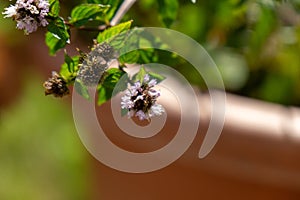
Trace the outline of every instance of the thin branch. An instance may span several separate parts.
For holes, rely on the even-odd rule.
[[[137,0],[124,0],[122,4],[114,16],[110,23],[111,26],[114,26],[119,23],[122,18],[126,13],[132,6],[136,1]]]

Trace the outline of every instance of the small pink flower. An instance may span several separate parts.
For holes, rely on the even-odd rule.
[[[130,85],[126,91],[125,90],[125,94],[121,99],[121,108],[123,109],[127,109],[128,111],[128,117],[130,117],[135,116],[139,118],[139,120],[149,120],[151,117],[158,116],[165,112],[164,107],[163,109],[162,105],[156,103],[157,99],[160,95],[160,92],[156,90],[153,88],[157,83],[158,82],[154,79],[150,79],[150,77],[147,73],[144,77],[143,81],[141,84],[139,81],[134,83],[134,85]]]
[[[48,0],[17,0],[16,4],[15,5],[11,5],[7,8],[5,8],[3,13],[4,17],[5,18],[12,17],[17,23],[16,27],[21,30],[24,30],[25,34],[28,34],[36,31],[39,26],[41,26],[45,27],[48,23],[45,17],[48,13],[50,4],[49,4]]]

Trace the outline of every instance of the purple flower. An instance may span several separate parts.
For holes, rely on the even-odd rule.
[[[122,109],[129,108],[127,109],[133,108],[134,104],[133,100],[132,102],[130,96],[128,95],[126,95],[121,98],[122,99],[121,106]]]
[[[146,115],[148,114],[145,114],[142,110],[138,110],[135,115],[136,116],[138,117],[140,121],[145,120],[143,119],[147,119],[150,118]]]
[[[156,90],[153,88],[157,83],[158,82],[154,79],[150,80],[150,76],[146,73],[142,82],[135,82],[134,85],[130,85],[126,91],[125,90],[125,94],[121,99],[121,108],[123,109],[127,109],[128,111],[128,117],[130,117],[135,116],[139,118],[139,120],[149,120],[151,117],[158,116],[165,112],[164,107],[163,109],[162,105],[156,103],[157,99],[160,95],[160,92]]]
[[[156,79],[153,79],[148,83],[149,87],[152,87],[156,85],[157,83]]]
[[[151,106],[149,114],[149,117],[160,115],[164,112],[164,107],[163,109],[162,105],[158,104],[153,104],[155,105]]]
[[[16,27],[21,30],[24,30],[25,34],[28,34],[36,31],[39,26],[43,26],[44,27],[49,24],[45,18],[47,15],[49,11],[49,5],[50,7],[48,0],[17,0],[16,4],[15,5],[11,5],[7,8],[5,8],[3,13],[4,17],[5,18],[12,17],[17,23]]]

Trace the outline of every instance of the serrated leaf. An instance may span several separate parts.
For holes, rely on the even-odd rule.
[[[147,74],[149,75],[151,79],[156,79],[157,83],[162,82],[165,78],[165,77],[161,75],[154,72],[152,72],[146,71],[144,67],[142,66],[139,71],[139,72],[134,75],[132,79],[135,82],[140,81],[138,82],[142,83],[145,75]]]
[[[106,13],[104,17],[105,19],[105,21],[109,22],[112,17],[114,16],[115,12],[118,7],[120,3],[120,0],[87,0],[87,3],[96,4],[110,5],[110,7],[108,11]]]
[[[122,64],[128,63],[127,64],[137,63],[137,62],[139,59],[140,55],[139,50],[135,50],[133,51],[132,51],[122,55],[122,56],[119,57],[119,62]]]
[[[88,100],[90,100],[90,97],[87,87],[79,80],[77,78],[74,84],[74,87],[76,92],[83,97]]]
[[[138,82],[143,83],[144,77],[147,73],[144,67],[142,66],[139,71],[138,73],[133,76],[133,81],[135,82],[140,81]]]
[[[64,60],[67,65],[68,69],[69,72],[72,73],[74,72],[74,69],[75,65],[73,59],[65,52],[64,56]]]
[[[49,50],[49,54],[53,56],[58,50],[64,48],[66,44],[66,42],[60,39],[58,39],[58,37],[52,33],[51,32],[47,32],[46,34],[45,41],[46,45],[47,45]]]
[[[117,25],[107,29],[98,35],[97,38],[98,43],[101,43],[110,40],[112,40],[114,36],[115,36],[125,31],[130,29],[132,22],[133,21],[126,21],[128,22],[121,23]]]
[[[49,23],[47,27],[48,31],[52,33],[56,38],[65,42],[66,43],[68,43],[70,35],[69,36],[68,28],[65,24],[64,19],[60,17],[59,17],[54,20],[53,20]]]
[[[176,19],[178,11],[179,6],[178,1],[179,0],[159,0],[158,3],[158,8],[160,17],[162,21],[165,25],[166,27],[170,27],[172,24]]]
[[[101,105],[110,99],[110,97],[108,89],[104,88],[105,87],[100,87],[98,91],[98,99],[97,104],[100,106]]]
[[[49,0],[50,8],[49,6],[49,11],[48,15],[53,17],[57,17],[59,16],[60,6],[59,0]]]
[[[115,14],[117,9],[118,8],[121,1],[119,0],[104,0],[105,4],[107,4],[111,6],[106,15],[105,14],[105,19],[108,21],[110,21]]]
[[[156,79],[157,83],[159,83],[163,81],[163,80],[167,78],[159,74],[152,72],[148,72],[148,73],[150,77],[150,78],[155,79]]]
[[[78,67],[80,56],[77,56],[71,57],[66,54],[65,55],[65,61],[62,65],[60,70],[60,74],[64,79],[68,83],[69,83],[73,82],[76,77],[78,69],[79,69]]]
[[[137,63],[154,63],[158,61],[158,57],[156,53],[157,52],[152,49],[142,49],[144,50],[139,50],[140,56],[140,57]]]
[[[107,12],[110,6],[109,5],[95,4],[82,4],[80,5],[75,7],[71,12],[71,18],[70,23],[78,27],[83,25],[87,23],[88,21],[103,17],[106,12]]]
[[[118,88],[116,88],[117,84],[121,78],[122,77],[125,75],[126,76],[125,80],[129,80],[128,79],[126,72],[116,68],[112,68],[108,70],[107,70],[106,74],[102,83],[99,87],[98,90],[98,105],[101,105],[110,99],[111,99],[112,96],[126,89],[126,83],[118,84]]]
[[[49,49],[49,54],[51,55],[55,55],[56,52],[60,49],[65,47],[68,42],[69,44],[69,38],[70,36],[68,31],[69,31],[68,27],[65,24],[63,18],[59,17],[57,17],[49,23],[47,27],[48,31],[46,34],[46,38],[45,40],[47,45]]]

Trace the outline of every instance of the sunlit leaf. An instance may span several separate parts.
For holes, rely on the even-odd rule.
[[[159,83],[166,79],[167,78],[163,76],[154,72],[148,72],[149,76],[153,79],[154,79],[158,82],[156,83]]]
[[[130,29],[132,22],[133,21],[126,21],[128,22],[121,23],[117,25],[107,29],[98,35],[97,39],[98,43],[101,43],[106,41],[110,39],[110,40],[114,38],[113,37],[125,31]]]
[[[97,4],[110,5],[110,7],[108,11],[106,13],[104,17],[106,21],[108,21],[114,16],[115,12],[118,7],[120,3],[120,0],[89,0],[86,2],[93,4]]]
[[[50,8],[49,6],[49,11],[48,15],[54,17],[58,17],[60,9],[60,5],[59,0],[49,0]]]
[[[66,42],[60,39],[58,39],[58,37],[52,33],[50,32],[48,32],[46,33],[45,42],[49,49],[49,54],[51,55],[55,55],[56,52],[60,49],[65,47],[66,43]]]
[[[71,73],[75,72],[74,71],[74,65],[75,65],[73,60],[65,51],[64,57],[65,63],[66,63],[68,67],[68,71]]]
[[[76,26],[81,26],[85,24],[89,21],[98,18],[102,18],[106,12],[107,12],[110,7],[109,5],[95,4],[81,4],[73,9],[71,13],[71,18],[70,23],[71,23]]]
[[[132,79],[133,79],[134,82],[140,81],[138,82],[142,83],[144,78],[144,77],[147,73],[144,67],[142,66],[137,74],[134,75]]]
[[[123,64],[127,63],[128,64],[137,63],[138,60],[140,56],[140,54],[138,50],[133,50],[135,51],[132,51],[122,55],[122,56],[119,57],[119,62]]]
[[[57,37],[57,39],[61,40],[67,43],[69,39],[70,36],[68,31],[68,27],[66,26],[63,18],[62,18],[59,17],[54,20],[53,20],[49,23],[47,27],[48,31],[52,33],[53,35]]]
[[[54,55],[58,50],[65,47],[68,42],[69,44],[69,37],[70,37],[68,28],[65,24],[63,19],[59,17],[54,20],[50,21],[50,22],[47,27],[48,31],[46,34],[46,45],[48,46],[50,55]]]
[[[76,77],[78,69],[78,65],[80,57],[81,56],[77,56],[71,57],[67,54],[65,52],[65,61],[62,65],[61,67],[60,74],[64,79],[67,83],[70,83],[74,81]]]

